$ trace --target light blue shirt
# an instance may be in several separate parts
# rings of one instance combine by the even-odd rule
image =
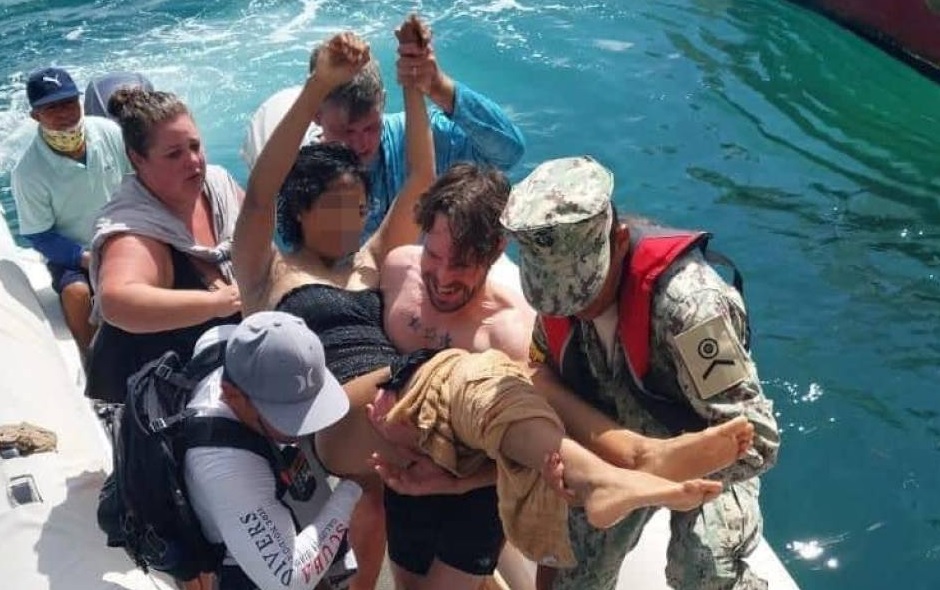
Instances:
[[[430,118],[435,150],[436,170],[439,175],[456,163],[464,161],[486,164],[507,171],[521,159],[526,146],[521,132],[494,102],[460,83],[455,83],[454,111],[450,116],[437,109],[431,109]],[[370,170],[371,188],[369,198],[369,211],[363,236],[363,241],[373,234],[388,212],[407,175],[405,125],[404,112],[383,116],[380,151]]]
[[[84,118],[86,139],[85,162],[80,162],[56,153],[44,142],[37,128],[37,134],[14,168],[11,175],[11,187],[16,206],[20,235],[36,234],[51,230],[87,248],[91,240],[98,211],[109,199],[112,193],[120,184],[124,175],[132,171],[126,156],[120,129],[117,124],[107,119],[89,116]]]

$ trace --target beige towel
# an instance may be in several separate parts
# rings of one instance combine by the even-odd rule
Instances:
[[[420,368],[400,394],[400,398],[388,416],[389,420],[409,420],[415,424],[420,432],[418,446],[439,465],[459,477],[470,475],[482,467],[488,458],[496,461],[500,519],[508,540],[533,561],[555,567],[573,567],[575,563],[568,531],[566,502],[543,481],[539,471],[522,466],[501,454],[500,445],[506,429],[519,419],[544,418],[563,428],[561,421],[545,400],[534,392],[532,383],[522,368],[498,350],[479,353],[450,349],[437,354]]]
[[[47,452],[56,450],[57,437],[54,432],[27,422],[0,426],[0,447],[16,447],[20,455],[26,455],[36,452]]]

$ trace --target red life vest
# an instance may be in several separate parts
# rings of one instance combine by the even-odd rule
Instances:
[[[696,246],[704,248],[710,236],[707,232],[679,230],[654,226],[630,226],[631,252],[624,261],[623,273],[620,285],[618,305],[618,331],[627,362],[635,378],[641,383],[648,372],[650,355],[650,327],[653,290],[658,280],[674,261]],[[556,365],[560,368],[572,330],[570,317],[539,315],[546,335],[550,354]]]

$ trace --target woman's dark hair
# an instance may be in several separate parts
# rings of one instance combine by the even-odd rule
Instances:
[[[510,183],[504,174],[497,169],[468,163],[457,163],[441,175],[421,198],[415,209],[415,220],[425,234],[432,229],[437,214],[442,214],[447,219],[453,243],[453,248],[459,258],[453,262],[460,264],[477,264],[488,265],[494,262],[501,251],[503,231],[499,219],[510,195]]]
[[[116,119],[122,130],[122,136],[126,148],[146,157],[151,144],[153,130],[157,125],[181,115],[190,115],[190,111],[182,101],[174,94],[162,91],[147,90],[141,87],[123,87],[115,91],[108,100],[107,111]]]
[[[294,164],[280,189],[277,200],[276,213],[277,230],[286,247],[292,251],[298,248],[303,242],[302,229],[297,217],[300,213],[310,209],[333,181],[348,173],[362,183],[368,195],[369,189],[368,171],[362,166],[356,152],[339,142],[308,144],[302,147]]]

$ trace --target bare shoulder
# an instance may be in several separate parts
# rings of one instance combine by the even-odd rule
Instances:
[[[501,350],[515,360],[523,360],[527,358],[536,316],[536,312],[528,303],[519,291],[503,284],[496,283],[491,285],[491,301],[494,306],[491,322],[490,337],[492,347]]]
[[[406,269],[412,266],[419,264],[422,250],[422,247],[418,245],[404,245],[396,248],[389,252],[386,257],[383,266],[383,273],[387,270],[402,269]]]
[[[102,261],[121,259],[125,261],[151,261],[157,263],[169,257],[169,246],[155,239],[129,233],[121,233],[108,238],[104,242],[101,247]]]
[[[419,271],[421,252],[421,247],[416,245],[405,245],[394,249],[387,255],[380,272],[380,285],[383,290],[399,287],[407,283],[410,276],[420,277]]]
[[[126,233],[108,238],[100,248],[100,266],[99,275],[101,284],[122,283],[132,280],[138,280],[152,285],[165,286],[172,278],[172,265],[169,246],[152,238]]]

